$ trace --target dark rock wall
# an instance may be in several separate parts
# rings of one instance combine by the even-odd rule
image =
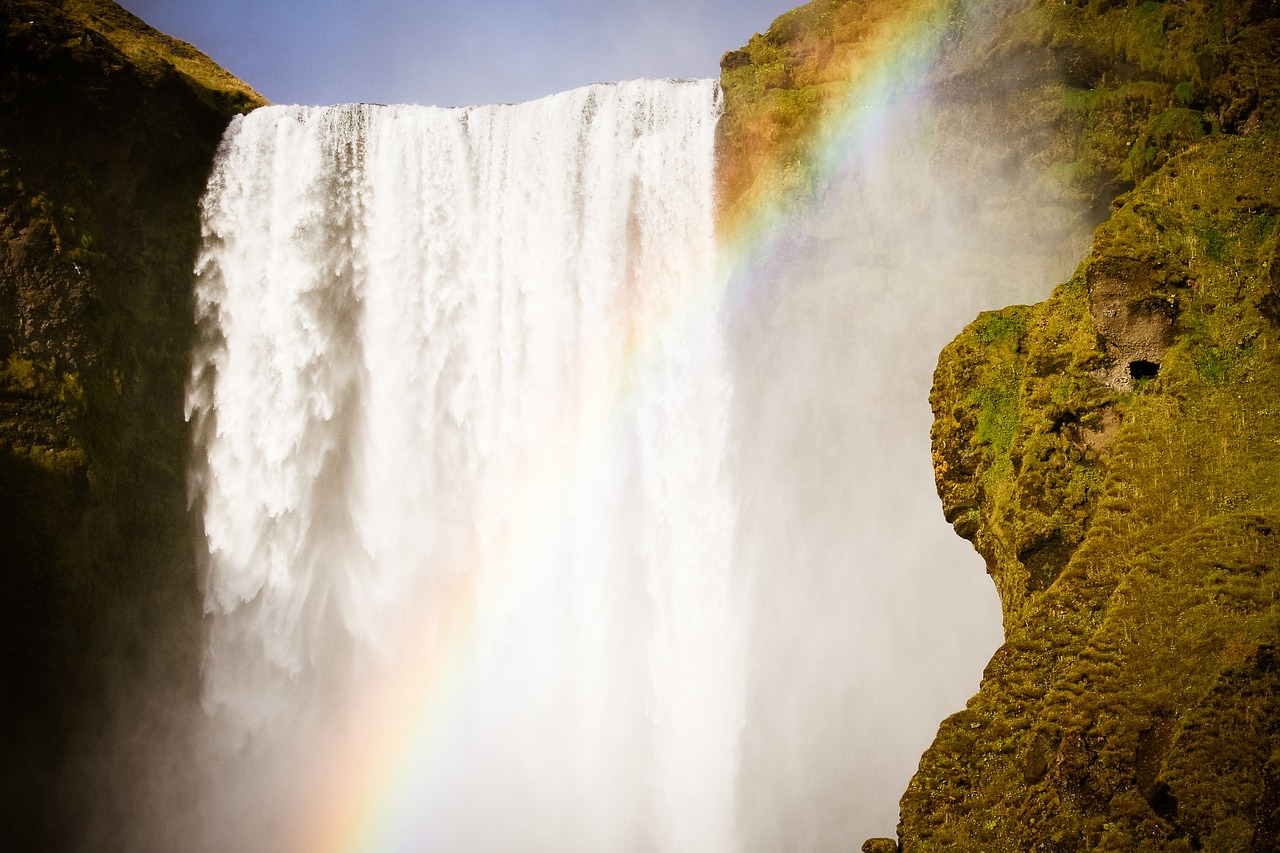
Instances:
[[[109,723],[110,698],[145,672],[159,647],[171,652],[191,634],[173,629],[198,615],[193,564],[183,537],[188,527],[184,476],[187,442],[182,400],[191,334],[190,280],[199,236],[198,200],[228,117],[262,102],[260,97],[183,43],[164,37],[107,0],[48,2],[0,2],[0,430],[0,753],[6,757],[0,799],[0,849],[53,851],[73,843],[85,770],[73,762]]]

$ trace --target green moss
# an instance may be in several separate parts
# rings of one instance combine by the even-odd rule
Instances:
[[[4,413],[3,428],[0,432],[0,448],[53,474],[70,477],[84,470],[86,459],[84,450],[73,431],[84,415],[84,391],[77,376],[73,373],[59,371],[52,362],[39,362],[13,354],[0,367],[0,412]]]
[[[1105,217],[1112,199],[1146,179],[1170,159],[1213,132],[1234,132],[1250,121],[1276,123],[1276,92],[1280,90],[1280,62],[1274,47],[1280,36],[1253,5],[1235,0],[1208,0],[1202,3],[1116,2],[1109,0],[1029,3],[988,26],[974,24],[958,5],[889,0],[861,4],[842,0],[818,0],[786,14],[741,49],[724,55],[721,80],[726,110],[719,129],[721,204],[725,219],[732,221],[751,206],[803,197],[818,187],[809,171],[824,118],[848,107],[846,87],[862,74],[895,65],[886,33],[923,32],[938,24],[938,46],[949,59],[928,86],[957,111],[941,117],[942,134],[983,135],[1012,162],[1022,159],[1044,173],[1047,184],[1072,202],[1084,204],[1095,222]],[[904,42],[904,52],[933,49]]]
[[[243,112],[262,104],[266,101],[246,84],[219,66],[190,45],[156,30],[115,3],[108,0],[63,0],[61,6],[64,12],[90,31],[104,38],[119,51],[125,62],[154,82],[163,83],[175,77],[192,90],[205,106],[219,112]]]
[[[823,120],[835,112],[848,109],[847,96],[858,91],[857,80],[891,65],[896,52],[913,49],[901,37],[902,32],[917,30],[920,18],[947,14],[945,8],[911,0],[876,0],[860,3],[844,0],[816,0],[780,16],[765,33],[754,35],[743,48],[725,54],[721,64],[724,112],[718,127],[718,155],[721,211],[727,221],[761,206],[791,207],[797,200],[808,198],[817,186],[815,150],[825,142]]]
[[[996,454],[1007,454],[1012,444],[1018,425],[1018,389],[1015,376],[1011,376],[1009,382],[986,386],[975,392],[973,401],[979,410],[975,439],[978,443],[990,445]]]
[[[1178,153],[1204,138],[1210,132],[1202,111],[1174,106],[1151,119],[1141,136],[1134,142],[1121,170],[1121,180],[1133,182],[1142,180]]]
[[[953,75],[940,81],[940,133],[988,138],[999,157],[1038,166],[1062,194],[1103,220],[1086,263],[1044,303],[983,314],[940,355],[932,392],[934,473],[948,521],[982,553],[1003,603],[1006,644],[988,665],[981,690],[965,711],[944,722],[901,803],[903,851],[1235,850],[1268,849],[1262,809],[1277,789],[1262,757],[1276,751],[1276,733],[1242,722],[1270,715],[1267,648],[1277,640],[1276,557],[1266,529],[1279,529],[1276,425],[1255,426],[1280,391],[1270,359],[1277,355],[1280,290],[1274,283],[1280,189],[1271,101],[1243,94],[1243,67],[1270,68],[1249,40],[1250,27],[1235,4],[1035,3],[997,23],[986,42],[956,36]],[[1156,334],[1158,375],[1132,380],[1127,359],[1094,323],[1108,311],[1167,317],[1170,342]],[[811,85],[779,39],[758,69],[773,86]],[[818,99],[800,104],[783,125],[795,128],[830,106]],[[1239,735],[1242,747],[1228,765],[1206,761],[1223,740]],[[1230,704],[1223,685],[1242,678],[1244,702]],[[1117,284],[1114,304],[1094,303],[1102,283]],[[1034,82],[1010,84],[1029,68],[1051,70]],[[1208,724],[1229,734],[1206,736]]]
[[[1068,86],[1064,91],[1059,101],[1061,107],[1068,111],[1081,114],[1087,114],[1107,98],[1110,93],[1105,88],[1087,89],[1075,89]]]
[[[1026,317],[1022,312],[1014,311],[984,314],[980,317],[974,330],[977,339],[983,344],[992,344],[1002,339],[1012,336],[1019,339],[1026,335]]]

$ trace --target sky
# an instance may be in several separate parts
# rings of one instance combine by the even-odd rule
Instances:
[[[591,83],[646,77],[715,77],[722,53],[743,46],[753,33],[765,31],[776,16],[800,4],[799,0],[424,0],[121,0],[121,5],[161,31],[192,44],[275,103],[314,104],[357,102],[428,104],[450,106],[524,101]]]

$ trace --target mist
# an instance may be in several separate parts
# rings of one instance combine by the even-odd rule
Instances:
[[[867,837],[895,835],[898,801],[943,718],[963,708],[1002,637],[1000,603],[979,555],[946,524],[931,468],[929,391],[937,354],[979,311],[1041,300],[1077,263],[1086,233],[1061,201],[1038,190],[1038,177],[1028,164],[997,159],[993,143],[970,125],[964,134],[939,119],[946,106],[924,88],[894,93],[875,120],[838,141],[843,153],[814,200],[781,227],[775,242],[736,272],[727,309],[734,388],[732,443],[740,499],[734,566],[748,588],[747,699],[738,794],[745,850],[856,850]]]

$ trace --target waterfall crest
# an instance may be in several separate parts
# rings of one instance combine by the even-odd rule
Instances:
[[[376,849],[493,850],[733,850],[733,786],[742,707],[740,632],[729,569],[734,517],[723,464],[731,393],[715,294],[712,162],[719,97],[715,82],[636,81],[581,89],[522,105],[452,109],[365,106],[265,108],[237,120],[224,140],[206,198],[196,299],[203,346],[195,361],[187,408],[198,438],[193,488],[204,525],[204,601],[210,624],[202,704],[217,729],[245,749],[283,738],[288,789],[305,790],[307,774],[324,773],[325,740],[359,717],[359,704],[391,678],[438,679],[412,731],[368,734],[439,743],[406,763],[412,814],[371,821],[366,846]]]

